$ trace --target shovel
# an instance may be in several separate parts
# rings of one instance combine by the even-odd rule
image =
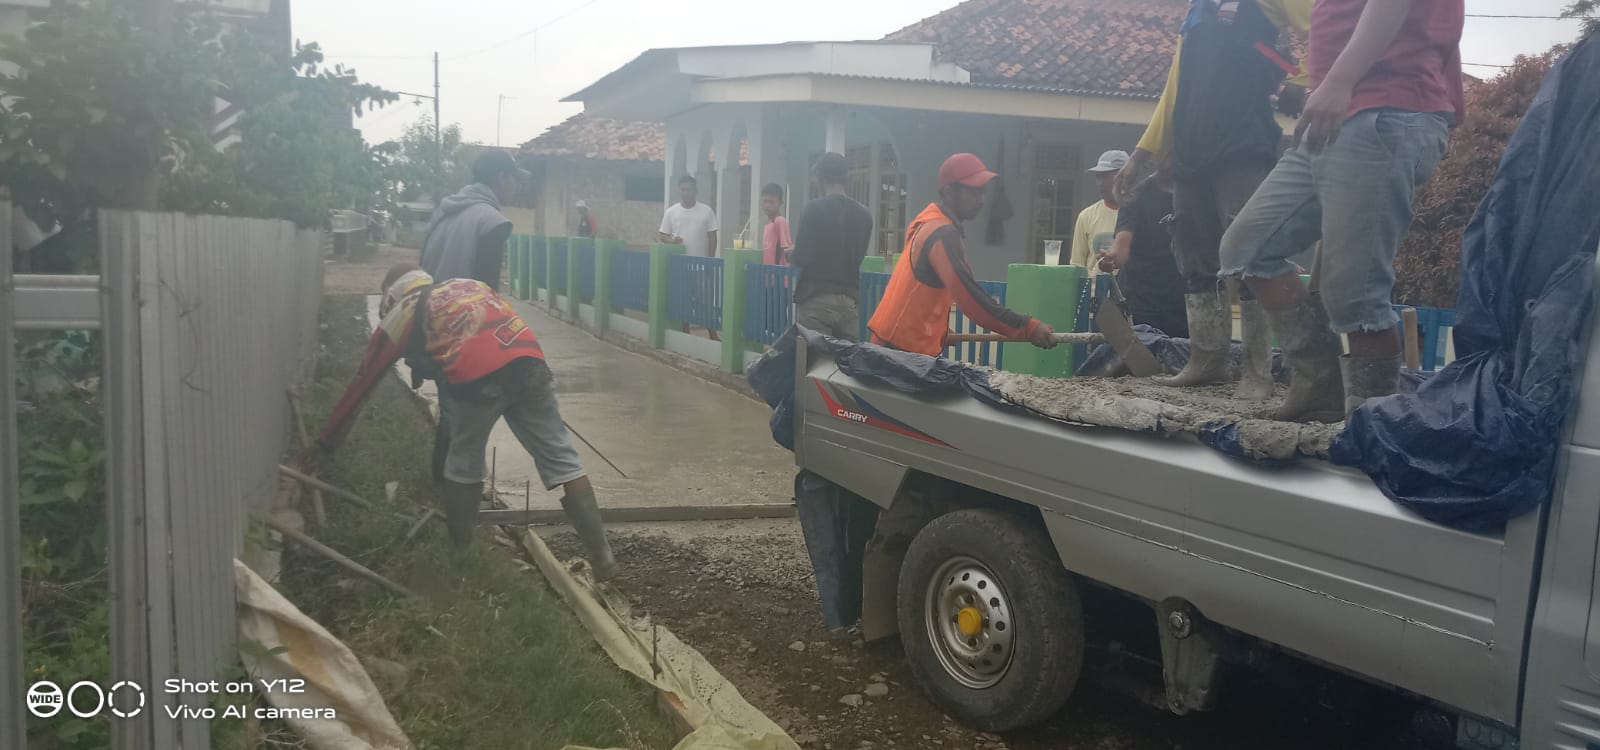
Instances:
[[[1162,374],[1163,369],[1158,360],[1139,339],[1125,310],[1126,300],[1114,275],[1106,275],[1110,286],[1108,295],[1101,303],[1094,317],[1107,343],[1112,346],[1134,377],[1149,377]]]

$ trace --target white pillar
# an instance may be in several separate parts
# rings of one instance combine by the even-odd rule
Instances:
[[[768,222],[760,207],[762,187],[768,183],[787,184],[786,176],[787,172],[786,155],[783,150],[783,141],[776,125],[780,118],[776,110],[779,105],[761,105],[759,112],[746,123],[751,171],[751,231],[749,238],[752,247],[759,249]],[[798,207],[788,204],[789,199],[803,201],[805,195],[786,196],[785,215],[789,217],[792,225]]]
[[[848,120],[847,113],[841,108],[835,107],[828,110],[826,114],[825,125],[825,151],[844,154],[846,147],[847,128]]]
[[[881,234],[877,225],[879,220],[883,189],[881,165],[881,140],[876,139],[871,143],[870,154],[870,160],[868,204],[869,211],[872,217],[873,229],[872,241],[869,245],[869,254],[884,254],[899,250],[879,247]]]

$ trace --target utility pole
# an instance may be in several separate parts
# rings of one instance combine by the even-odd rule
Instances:
[[[442,161],[442,124],[440,112],[440,82],[439,77],[440,63],[439,54],[436,50],[433,55],[434,83],[434,94],[433,99],[435,134],[435,161],[436,175],[441,181],[444,177]],[[434,196],[436,205],[443,196],[437,194]]]
[[[495,144],[497,148],[502,146],[501,131],[501,121],[503,110],[503,103],[507,100],[515,100],[518,98],[499,94],[498,96],[497,109],[496,132],[496,140]]]

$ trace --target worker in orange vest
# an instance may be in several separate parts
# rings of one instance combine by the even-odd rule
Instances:
[[[936,357],[945,349],[952,303],[980,327],[1012,338],[1025,339],[1044,349],[1055,347],[1054,330],[1045,323],[1003,307],[980,287],[967,260],[962,222],[974,219],[982,212],[987,187],[997,176],[975,154],[959,153],[946,160],[939,170],[940,199],[926,207],[909,225],[903,251],[884,294],[868,325],[872,343]]]

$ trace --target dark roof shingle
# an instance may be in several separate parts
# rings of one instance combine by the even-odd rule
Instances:
[[[1184,0],[971,0],[887,36],[889,40],[933,43],[939,47],[942,58],[971,71],[973,83],[1027,85],[1067,91],[1156,98],[1160,93],[1188,3]]]
[[[575,156],[583,158],[610,161],[665,161],[665,126],[658,122],[619,120],[593,117],[580,113],[555,126],[522,146],[522,153],[529,156]]]

